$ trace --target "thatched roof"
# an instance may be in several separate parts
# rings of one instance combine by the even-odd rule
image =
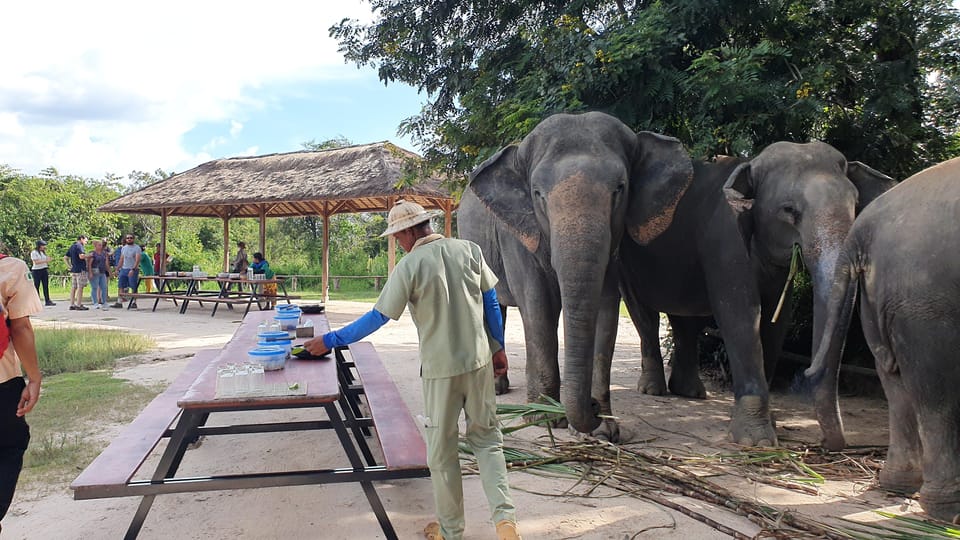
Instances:
[[[426,180],[411,188],[395,189],[406,159],[418,159],[418,155],[387,142],[368,144],[317,151],[307,151],[213,160],[102,205],[99,210],[105,212],[152,214],[174,216],[222,217],[259,217],[262,209],[268,217],[387,211],[396,197],[412,200],[430,209],[452,210],[453,202],[449,194],[440,188],[440,181],[434,178]]]

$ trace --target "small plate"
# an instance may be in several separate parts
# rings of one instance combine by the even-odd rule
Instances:
[[[329,358],[330,354],[329,352],[325,354],[318,356],[314,355],[307,350],[301,346],[296,346],[292,348],[291,354],[299,359],[304,360],[320,360]]]

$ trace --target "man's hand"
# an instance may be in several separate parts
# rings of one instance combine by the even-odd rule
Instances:
[[[506,375],[508,370],[508,362],[507,357],[504,350],[502,349],[494,353],[492,360],[494,368],[494,375],[498,377],[501,376]]]
[[[330,349],[325,344],[323,340],[323,336],[320,336],[307,341],[302,346],[314,356],[321,356],[330,352]]]
[[[31,379],[23,391],[17,409],[16,416],[22,417],[31,411],[38,401],[40,394],[40,380],[33,380]]]

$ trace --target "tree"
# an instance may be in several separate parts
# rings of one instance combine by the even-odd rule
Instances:
[[[822,139],[855,158],[901,179],[955,152],[959,102],[955,84],[960,70],[957,15],[945,0],[865,0],[859,3],[811,0],[684,0],[638,1],[582,0],[571,2],[518,0],[371,0],[377,19],[369,25],[347,19],[329,29],[349,61],[376,66],[383,82],[404,81],[428,93],[429,99],[420,114],[406,120],[400,128],[421,146],[430,163],[453,174],[468,171],[505,144],[520,139],[545,116],[559,111],[606,110],[632,127],[680,137],[696,158],[722,154],[751,155],[774,141]]]

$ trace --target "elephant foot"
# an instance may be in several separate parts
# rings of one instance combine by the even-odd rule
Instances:
[[[495,394],[500,395],[505,394],[509,392],[509,387],[510,383],[507,375],[505,373],[504,375],[495,377]]]
[[[699,377],[699,374],[695,373],[689,376],[672,371],[668,390],[675,395],[697,399],[706,399],[707,395],[705,387]]]
[[[619,423],[613,419],[605,418],[599,427],[590,434],[595,438],[613,443],[617,443],[621,442]]]
[[[760,446],[771,447],[779,445],[769,410],[769,404],[760,396],[747,395],[737,399],[732,412],[730,434],[733,442],[747,446]]]
[[[960,490],[955,489],[939,490],[932,489],[925,485],[920,491],[919,501],[921,506],[927,514],[936,519],[956,524],[960,524]]]
[[[637,390],[644,394],[653,395],[664,395],[667,390],[667,386],[666,381],[662,372],[653,374],[647,372],[643,372],[640,377],[637,384]]]
[[[917,492],[923,484],[923,478],[922,471],[918,469],[912,469],[892,468],[889,461],[882,469],[879,476],[879,483],[880,487],[886,490],[907,495],[911,495]]]

